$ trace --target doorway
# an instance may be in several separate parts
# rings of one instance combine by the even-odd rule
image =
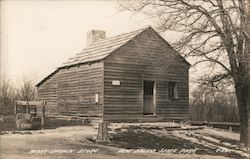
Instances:
[[[143,95],[143,115],[154,115],[155,111],[155,91],[156,93],[155,88],[155,81],[145,80],[143,82],[143,92],[144,90]]]

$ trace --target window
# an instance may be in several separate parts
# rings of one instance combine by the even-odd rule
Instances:
[[[177,82],[169,82],[169,98],[172,99],[176,99],[177,97]]]

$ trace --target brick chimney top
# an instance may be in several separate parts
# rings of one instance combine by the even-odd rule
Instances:
[[[88,46],[94,43],[98,40],[106,38],[106,32],[101,30],[91,30],[87,32],[87,46]]]

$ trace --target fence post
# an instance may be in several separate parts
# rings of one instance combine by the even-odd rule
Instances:
[[[15,125],[14,130],[17,130],[17,114],[16,116],[17,112],[17,102],[15,100],[14,109],[14,117]]]
[[[43,130],[45,127],[45,102],[43,102],[42,107],[42,115],[41,124]]]
[[[108,134],[108,122],[104,121],[102,121],[99,123],[99,127],[97,137],[97,141],[102,142],[108,142],[109,141]]]

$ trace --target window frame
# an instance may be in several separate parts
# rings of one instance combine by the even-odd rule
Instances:
[[[171,99],[178,99],[178,83],[175,81],[169,81],[168,84],[168,98]],[[173,97],[172,95],[173,93]]]

